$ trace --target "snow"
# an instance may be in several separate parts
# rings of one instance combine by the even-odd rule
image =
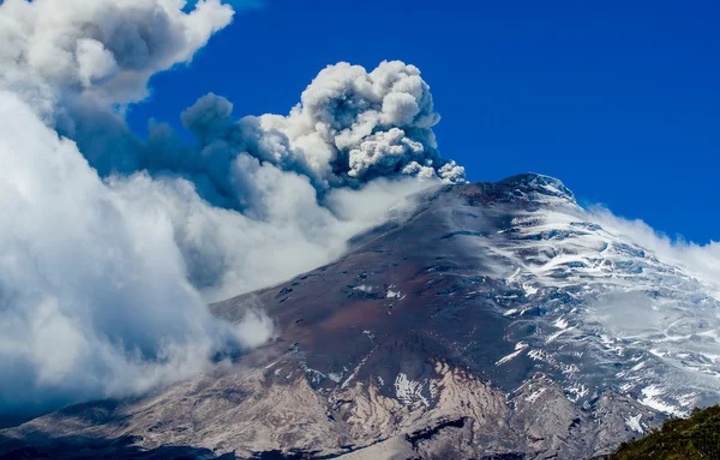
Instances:
[[[665,402],[659,398],[665,394],[666,390],[656,385],[651,385],[642,389],[641,393],[643,396],[638,402],[657,411],[667,414],[679,416],[684,415],[684,412],[676,407]]]
[[[572,386],[565,389],[566,394],[568,399],[572,402],[576,402],[589,394],[589,388],[582,384],[577,384],[579,385]]]
[[[691,276],[683,267],[659,260],[653,253],[592,221],[591,215],[574,206],[545,207],[521,214],[512,219],[512,227],[482,246],[484,250],[503,263],[504,273],[511,273],[505,280],[510,287],[532,294],[535,302],[542,302],[542,318],[555,330],[541,327],[542,343],[522,338],[532,349],[526,352],[531,359],[551,365],[570,377],[583,372],[583,361],[579,361],[579,372],[569,366],[569,358],[561,358],[555,355],[569,346],[586,346],[595,341],[606,354],[605,366],[614,362],[627,363],[610,374],[618,380],[616,387],[628,392],[635,388],[647,388],[641,402],[655,409],[670,413],[687,409],[692,402],[682,399],[678,389],[695,384],[716,395],[720,390],[720,302],[715,292]],[[528,309],[527,302],[508,303],[502,315],[515,318]],[[518,356],[517,350],[496,362],[503,365]],[[548,295],[564,295],[556,302],[547,302]],[[662,396],[656,393],[661,384],[668,394]],[[512,230],[512,238],[500,240]]]
[[[547,355],[544,351],[540,350],[530,350],[532,351],[528,352],[528,356],[532,359],[538,361],[544,361],[547,359]]]
[[[570,328],[566,329],[561,329],[561,330],[554,333],[547,337],[546,342],[546,343],[550,343],[554,341],[562,335],[570,331],[573,328]]]
[[[532,296],[536,294],[539,290],[535,287],[528,283],[524,283],[523,285],[522,283],[522,288],[525,292],[527,296]]]
[[[508,362],[520,355],[529,345],[522,342],[518,342],[515,347],[515,351],[507,355],[496,362],[494,365],[499,366]]]
[[[320,371],[307,366],[306,362],[302,361],[299,365],[301,369],[305,372],[307,378],[312,382],[318,385],[323,379],[327,378],[327,375]]]
[[[625,421],[626,426],[633,431],[640,434],[644,434],[644,430],[641,424],[642,414],[637,414],[637,415],[626,418]]]
[[[509,207],[501,228],[464,239],[469,254],[482,254],[482,261],[475,272],[466,275],[498,282],[502,288],[493,293],[492,301],[508,326],[506,340],[524,346],[496,359],[495,366],[507,365],[525,354],[537,371],[553,375],[570,398],[579,400],[612,387],[656,410],[672,414],[688,410],[698,401],[717,399],[720,392],[720,294],[675,261],[661,259],[659,255],[624,236],[617,229],[604,226],[597,213],[587,212],[572,202],[558,183],[544,179],[532,184],[531,190],[521,190],[526,198],[539,206]],[[463,205],[462,213],[472,213],[480,222],[486,210]],[[484,287],[479,283],[466,291],[481,299]],[[475,230],[450,221],[452,231]]]
[[[508,283],[510,283],[514,282],[518,275],[521,271],[521,268],[517,268],[512,275],[509,276],[506,281]]]
[[[426,406],[429,406],[429,403],[422,393],[424,383],[418,381],[410,380],[407,375],[403,373],[399,373],[395,379],[394,386],[397,399],[404,404],[410,406],[417,403],[421,403]]]
[[[563,329],[563,330],[568,328],[569,324],[567,320],[563,317],[562,316],[559,318],[553,323],[556,328]]]
[[[543,387],[535,391],[525,398],[525,401],[532,403],[534,403],[540,396],[546,392],[546,388]]]
[[[542,187],[548,192],[551,194],[556,195],[561,195],[564,193],[559,189],[551,184],[544,184]]]
[[[346,389],[353,380],[356,376],[358,371],[365,365],[370,357],[376,350],[378,346],[375,346],[360,362],[341,385],[341,389]]]

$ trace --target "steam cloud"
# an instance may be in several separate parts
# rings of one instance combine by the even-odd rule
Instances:
[[[629,220],[615,215],[609,210],[600,206],[594,206],[589,209],[590,215],[605,228],[622,236],[655,254],[658,258],[666,263],[683,266],[689,274],[709,287],[715,298],[720,300],[720,242],[713,241],[703,245],[682,240],[674,240],[663,234],[658,232],[641,220]]]
[[[400,62],[385,62],[372,71],[342,63],[324,69],[303,93],[300,102],[287,116],[271,115],[233,119],[231,102],[209,93],[181,115],[183,125],[198,138],[195,145],[187,145],[166,125],[152,123],[148,140],[134,137],[122,118],[125,107],[146,97],[148,80],[154,74],[188,62],[215,32],[230,24],[234,9],[218,0],[203,0],[189,4],[181,0],[5,0],[0,8],[0,202],[0,414],[30,413],[85,399],[133,394],[200,372],[209,365],[209,357],[230,347],[249,348],[263,343],[274,334],[272,322],[259,310],[252,310],[242,324],[226,324],[209,316],[205,303],[283,280],[341,255],[348,237],[382,221],[389,209],[415,191],[440,181],[463,182],[463,168],[439,156],[432,128],[438,121],[429,90],[417,68]]]

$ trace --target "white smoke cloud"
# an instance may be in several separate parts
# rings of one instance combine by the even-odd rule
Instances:
[[[720,242],[712,242],[702,245],[680,239],[673,239],[657,231],[641,220],[631,220],[616,216],[607,208],[600,206],[594,206],[588,210],[595,221],[608,230],[626,237],[640,246],[649,250],[656,254],[659,259],[666,263],[684,267],[688,273],[714,290],[716,298],[720,299]]]
[[[191,59],[197,50],[205,45],[212,34],[228,25],[233,17],[233,9],[217,0],[199,1],[190,13],[183,12],[185,2],[181,0],[126,0],[122,1],[50,0],[4,0],[0,14],[0,62],[4,70],[0,78],[3,87],[24,96],[46,118],[53,118],[69,105],[87,103],[95,105],[126,104],[146,97],[148,79],[154,74]]]
[[[240,339],[231,326],[222,324],[207,315],[201,295],[186,280],[182,255],[173,237],[174,230],[168,217],[144,203],[133,203],[98,178],[74,145],[45,126],[25,103],[5,91],[0,96],[0,161],[0,245],[3,249],[0,259],[0,404],[13,410],[35,409],[27,405],[66,402],[77,398],[146,390],[152,385],[184,377],[202,368],[213,350]]]
[[[146,97],[149,78],[154,74],[188,62],[214,33],[231,23],[233,8],[216,0],[187,3],[181,0],[6,0],[0,4],[0,176],[0,398],[0,415],[35,412],[86,399],[134,394],[201,372],[225,352],[261,345],[276,332],[260,306],[251,305],[244,321],[233,325],[216,320],[207,312],[206,303],[278,282],[341,256],[349,237],[383,221],[389,210],[414,192],[440,181],[463,181],[463,168],[439,156],[431,127],[438,121],[428,87],[415,67],[398,62],[383,63],[372,72],[345,64],[328,67],[312,82],[290,114],[233,119],[231,102],[213,94],[204,97],[182,114],[183,124],[197,137],[197,145],[187,145],[166,125],[152,123],[148,140],[135,138],[122,120],[125,107]]]

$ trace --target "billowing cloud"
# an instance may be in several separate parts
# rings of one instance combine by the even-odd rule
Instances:
[[[148,79],[154,74],[190,60],[198,49],[204,46],[212,34],[228,25],[233,17],[233,9],[217,0],[200,0],[192,11],[185,13],[183,0],[126,0],[122,2],[71,0],[58,1],[54,0],[5,0],[0,11],[0,62],[4,70],[0,78],[3,87],[19,94],[45,117],[56,118],[71,105],[86,103],[95,105],[126,104],[146,97]]]
[[[590,215],[605,228],[625,237],[636,244],[653,252],[663,262],[684,267],[689,274],[709,287],[715,294],[716,298],[720,299],[720,242],[712,242],[702,245],[680,239],[672,239],[666,235],[658,232],[641,220],[632,220],[616,216],[607,208],[600,206],[594,206],[589,209]]]
[[[74,130],[59,130],[77,141],[91,164],[104,176],[114,172],[130,173],[145,169],[155,176],[166,174],[181,175],[194,183],[203,197],[216,205],[242,210],[255,204],[254,191],[246,177],[242,178],[243,171],[233,171],[231,164],[239,162],[271,165],[279,170],[306,178],[321,198],[331,189],[343,187],[361,188],[366,183],[380,177],[421,177],[455,183],[464,182],[464,168],[440,156],[432,128],[439,120],[439,114],[435,113],[429,88],[414,66],[395,61],[382,63],[370,73],[361,67],[342,63],[325,68],[302,94],[301,101],[287,116],[268,114],[234,119],[232,102],[214,94],[204,96],[182,114],[183,125],[198,139],[195,146],[184,145],[166,124],[151,124],[149,140],[141,142],[128,133],[124,124],[105,111],[84,107],[73,114]]]
[[[283,162],[288,152],[292,152],[292,157],[314,181],[330,186],[363,183],[374,178],[401,175],[438,177],[448,182],[464,182],[464,169],[452,161],[440,158],[432,127],[441,119],[434,109],[429,87],[422,79],[417,68],[398,61],[382,63],[369,74],[363,67],[342,63],[326,67],[302,94],[301,103],[286,117],[267,115],[259,117],[259,149],[271,154],[270,161]],[[281,145],[268,149],[267,141],[281,141]]]
[[[103,183],[70,140],[60,138],[39,120],[29,107],[12,94],[0,92],[0,116],[5,122],[0,125],[0,239],[0,367],[0,410],[37,409],[32,405],[59,404],[80,398],[145,390],[154,385],[192,374],[205,366],[207,357],[215,349],[244,343],[241,335],[230,325],[220,323],[207,316],[201,294],[187,281],[183,260],[169,215],[150,200],[134,202],[123,197],[122,188]]]
[[[218,0],[187,3],[181,0],[33,0],[6,0],[0,4],[0,159],[0,363],[0,415],[37,412],[84,399],[135,394],[203,371],[221,352],[258,346],[277,333],[259,305],[249,305],[245,320],[236,325],[222,322],[208,314],[206,303],[275,283],[339,257],[349,237],[384,220],[389,210],[420,189],[442,181],[463,181],[463,168],[439,156],[432,129],[437,120],[428,86],[414,66],[388,61],[372,71],[342,63],[321,71],[289,114],[234,118],[232,104],[220,96],[208,94],[180,115],[184,125],[197,139],[192,145],[182,141],[167,125],[152,122],[148,139],[137,139],[123,122],[125,107],[146,97],[151,75],[187,63],[215,32],[230,24],[234,9]]]

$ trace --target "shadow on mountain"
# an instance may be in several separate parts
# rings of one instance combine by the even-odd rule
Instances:
[[[44,413],[40,413],[31,416],[27,415],[23,415],[5,414],[0,415],[0,430],[1,430],[18,426],[33,419],[34,417],[45,415]]]
[[[68,460],[162,460],[233,460],[237,457],[233,453],[217,456],[209,449],[186,446],[164,446],[153,449],[144,449],[136,445],[137,439],[133,437],[123,437],[116,439],[101,439],[77,436],[53,438],[43,438],[34,436],[29,440],[19,440],[0,435],[0,460],[31,460],[39,459]]]

